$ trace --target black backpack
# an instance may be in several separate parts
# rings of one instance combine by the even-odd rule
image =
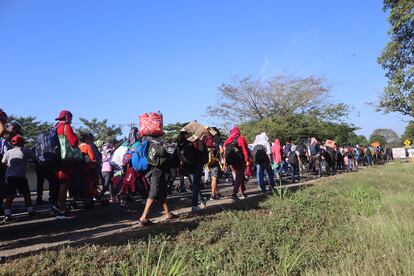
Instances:
[[[47,164],[54,164],[60,160],[60,145],[58,136],[55,128],[53,127],[48,130],[43,132],[38,135],[34,150],[37,158],[39,162]]]
[[[186,142],[180,146],[180,159],[183,164],[184,167],[187,168],[191,166],[195,161],[195,154],[194,150],[195,150],[192,144],[193,143]]]
[[[255,164],[260,165],[262,165],[270,162],[269,158],[266,152],[266,148],[263,145],[259,144],[257,145],[255,145],[252,150],[252,154]]]
[[[296,153],[291,151],[288,156],[288,163],[292,165],[297,165],[298,163],[298,158]]]
[[[149,146],[147,160],[150,165],[160,168],[161,167],[165,164],[168,159],[168,154],[164,144],[160,141],[158,141],[154,139],[149,139],[150,144]]]
[[[236,137],[233,141],[233,142],[227,145],[226,148],[226,163],[229,165],[239,165],[243,163],[244,162],[244,158],[242,150],[238,145],[238,137]]]

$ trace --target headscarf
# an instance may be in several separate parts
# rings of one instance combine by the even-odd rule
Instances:
[[[275,139],[275,140],[274,144],[272,148],[273,158],[275,163],[282,163],[282,159],[281,148],[282,150],[280,139]]]
[[[129,133],[128,141],[128,145],[131,147],[133,145],[137,142],[138,142],[138,128],[136,127],[132,127]]]
[[[258,135],[256,135],[255,142],[254,140],[253,147],[254,147],[259,144],[265,146],[269,143],[268,141],[268,137],[264,131],[263,133],[262,133]]]
[[[231,130],[230,135],[226,140],[225,139],[224,146],[226,146],[232,143],[235,139],[241,135],[241,133],[238,127],[235,126],[235,127]]]

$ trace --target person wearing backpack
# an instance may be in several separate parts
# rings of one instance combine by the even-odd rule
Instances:
[[[225,158],[224,163],[224,171],[226,171],[229,165],[234,177],[234,186],[232,196],[232,200],[245,199],[247,196],[245,190],[245,177],[244,173],[246,168],[250,166],[252,162],[250,152],[248,148],[248,144],[246,138],[242,136],[240,131],[238,127],[234,127],[231,131],[229,137],[225,140],[224,145],[224,154]],[[240,199],[237,195],[240,189],[242,196]]]
[[[28,159],[32,159],[36,163],[36,159],[33,154],[29,149],[24,147],[25,141],[21,135],[16,135],[11,140],[14,147],[6,152],[2,159],[2,165],[7,165],[6,174],[6,191],[5,212],[4,222],[8,222],[12,219],[11,208],[14,199],[16,195],[16,190],[24,196],[25,204],[30,217],[39,214],[33,210],[28,182],[26,174]]]
[[[275,140],[272,147],[272,152],[273,162],[272,169],[273,169],[276,176],[279,180],[279,182],[281,181],[281,177],[280,175],[282,171],[283,167],[282,166],[283,161],[282,157],[283,155],[281,143],[280,139],[275,139]]]
[[[310,147],[309,145],[310,161],[309,168],[310,172],[316,173],[319,177],[320,176],[320,172],[321,152],[321,146],[317,139],[314,137],[312,137],[311,140]]]
[[[61,161],[59,165],[57,173],[60,185],[59,190],[58,202],[57,206],[51,206],[56,213],[56,219],[63,220],[73,219],[76,217],[67,211],[66,206],[67,191],[77,171],[78,166],[82,159],[82,155],[78,147],[78,136],[75,134],[71,125],[73,116],[71,112],[63,109],[55,120],[58,122],[55,127],[59,138],[61,155]]]
[[[272,158],[272,149],[267,136],[264,132],[258,135],[257,135],[253,144],[252,153],[253,159],[256,166],[257,181],[260,188],[262,192],[266,192],[266,186],[264,180],[264,176],[265,172],[267,173],[270,190],[272,190],[275,188],[274,173],[271,166]]]
[[[366,147],[366,151],[365,153],[367,158],[367,162],[369,166],[372,166],[373,165],[373,161],[372,150],[370,146],[368,146]]]
[[[162,137],[155,137],[145,136],[141,138],[143,144],[145,140],[148,140],[149,144],[147,160],[149,167],[148,171],[145,174],[145,178],[149,185],[149,190],[148,195],[143,213],[138,220],[138,224],[141,226],[148,226],[153,224],[151,220],[148,217],[150,209],[155,201],[159,201],[162,205],[165,216],[165,220],[173,219],[176,216],[170,211],[167,199],[168,191],[168,185],[166,176],[170,168],[167,161],[168,157],[164,147],[166,143]]]
[[[201,184],[203,168],[206,163],[207,149],[205,145],[202,140],[192,137],[187,140],[184,134],[183,139],[180,144],[180,149],[181,163],[184,170],[189,172],[190,177],[192,185],[192,213],[198,213],[202,209],[206,209],[206,200],[204,196],[201,191]]]
[[[83,166],[83,181],[86,185],[87,197],[92,203],[92,199],[97,196],[97,187],[99,180],[100,168],[97,155],[92,145],[94,145],[92,135],[87,133],[81,135],[79,148],[84,157],[85,163]],[[83,187],[81,187],[81,188],[83,192]]]
[[[208,150],[208,160],[207,167],[211,176],[211,193],[210,200],[218,200],[221,196],[218,190],[218,179],[219,173],[221,169],[220,167],[221,157],[222,151],[223,153],[222,141],[220,137],[220,133],[218,129],[214,127],[211,128],[215,133],[214,137],[208,130],[206,133],[206,137],[210,137],[211,143],[206,143]]]
[[[291,172],[292,182],[295,183],[296,178],[299,178],[299,152],[298,154],[296,145],[292,145],[289,153],[287,158],[288,160],[289,165],[291,169]]]

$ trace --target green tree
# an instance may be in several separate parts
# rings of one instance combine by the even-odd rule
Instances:
[[[349,111],[349,107],[343,103],[335,104],[329,101],[330,89],[324,78],[312,76],[303,78],[296,78],[283,75],[277,75],[267,79],[255,79],[251,77],[240,79],[236,78],[233,84],[223,84],[219,89],[219,98],[216,105],[208,107],[207,112],[210,116],[219,119],[221,124],[222,122],[239,123],[243,123],[253,121],[258,121],[269,118],[282,117],[287,117],[294,114],[299,115],[310,115],[314,118],[331,121],[340,121],[346,117]]]
[[[389,15],[388,20],[391,26],[389,32],[390,40],[384,49],[382,54],[378,59],[378,61],[386,71],[386,75],[388,79],[388,84],[381,98],[377,109],[386,112],[396,112],[413,117],[414,115],[414,0],[384,0],[384,11],[389,11]]]
[[[400,140],[400,138],[398,134],[394,131],[391,129],[386,129],[380,128],[374,130],[370,137],[377,137],[377,138],[382,137],[386,144],[393,145],[399,144]],[[369,139],[372,140],[371,138]]]
[[[271,118],[267,118],[260,120],[247,122],[239,125],[243,135],[245,135],[249,142],[253,141],[256,135],[262,132],[266,132],[269,138],[272,139],[278,138],[284,141],[289,138],[296,142],[305,138],[315,137],[320,140],[333,139],[339,144],[345,144],[350,143],[350,138],[356,136],[354,132],[357,128],[344,123],[340,123],[326,122],[322,120],[318,120],[310,116],[293,114],[289,116]]]
[[[23,136],[24,136],[27,143],[26,144],[27,147],[32,147],[35,143],[39,134],[43,131],[44,131],[52,127],[52,124],[46,123],[48,122],[43,122],[39,121],[36,117],[32,116],[24,117],[11,115],[10,117],[9,115],[9,122],[15,121],[19,123],[22,127]]]
[[[378,142],[382,145],[386,146],[387,144],[387,142],[384,136],[378,135],[371,135],[370,138],[370,143]]]
[[[181,129],[188,124],[188,122],[186,123],[177,122],[177,123],[165,125],[163,128],[163,129],[165,133],[165,137],[167,140],[168,141],[173,141],[173,137],[176,135],[178,135]]]
[[[94,135],[95,139],[96,140],[100,140],[104,142],[107,142],[111,141],[116,140],[118,136],[122,134],[122,128],[114,125],[108,125],[108,120],[106,119],[99,121],[98,119],[94,118],[92,120],[88,120],[84,118],[79,118],[81,122],[85,125],[77,129],[78,134],[88,133],[92,133]]]
[[[405,140],[409,139],[412,143],[414,140],[414,121],[410,121],[412,122],[409,122],[406,128],[404,133],[401,138],[401,143],[403,144]]]

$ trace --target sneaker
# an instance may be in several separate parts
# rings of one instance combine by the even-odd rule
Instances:
[[[12,215],[5,215],[3,219],[4,224],[5,223],[9,223],[8,222],[12,221],[13,217],[12,219]]]
[[[213,195],[211,196],[210,197],[211,202],[212,201],[219,200],[219,197],[217,196]]]
[[[59,220],[68,220],[75,219],[76,217],[75,215],[71,214],[68,212],[60,212],[58,213],[60,214],[56,215],[56,219]]]
[[[242,196],[239,198],[242,200],[246,199],[248,197],[247,194],[243,193],[242,192]]]
[[[200,210],[201,209],[205,209],[207,206],[206,201],[202,200],[199,205]]]
[[[191,213],[198,213],[202,211],[203,210],[199,207],[195,206],[193,206],[191,210]]]
[[[231,199],[236,201],[241,199],[235,194],[234,193],[231,197]]]

